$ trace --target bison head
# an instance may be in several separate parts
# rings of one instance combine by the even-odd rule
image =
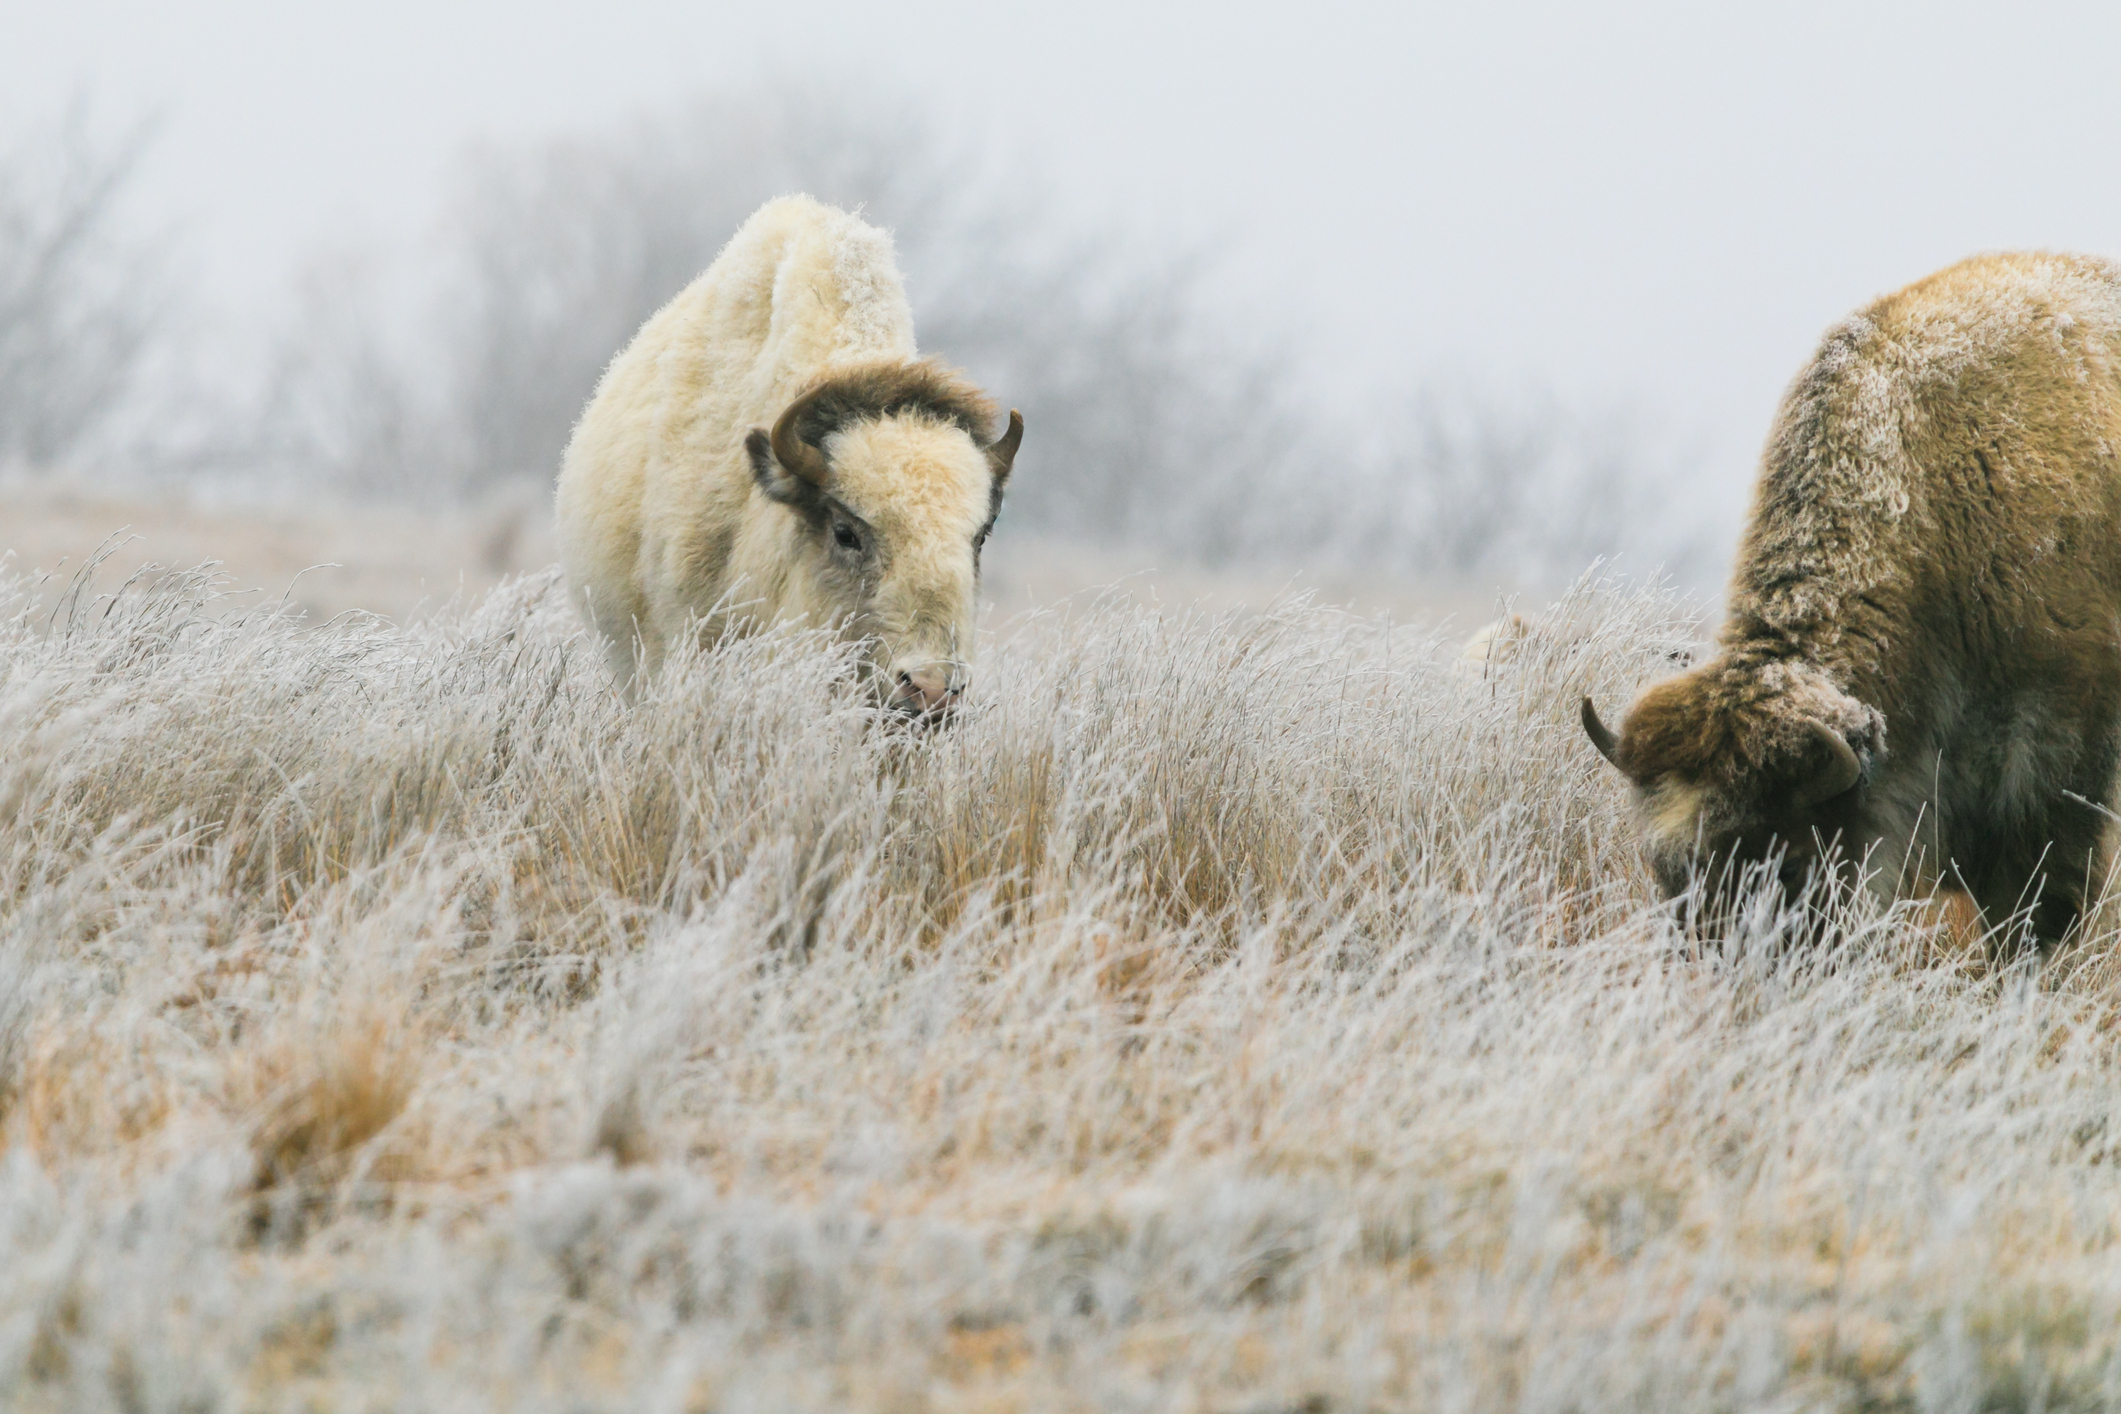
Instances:
[[[1651,866],[1662,889],[1673,898],[1689,895],[1698,880],[1713,894],[1730,882],[1768,869],[1778,875],[1786,893],[1800,892],[1819,867],[1853,869],[1867,761],[1883,748],[1883,720],[1877,712],[1838,689],[1820,671],[1800,663],[1741,664],[1720,659],[1645,691],[1615,734],[1601,722],[1588,696],[1581,705],[1582,724],[1594,747],[1633,784]]]
[[[787,408],[771,430],[754,428],[745,441],[756,483],[767,497],[794,511],[799,530],[788,598],[817,622],[833,624],[868,645],[865,661],[884,703],[911,717],[934,721],[951,711],[969,679],[981,551],[997,515],[1023,430],[1022,416],[1012,410],[1005,433],[989,443],[972,431],[986,422],[984,398],[930,363],[904,363],[859,370],[822,383]]]

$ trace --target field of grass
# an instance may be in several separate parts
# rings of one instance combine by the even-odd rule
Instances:
[[[0,569],[31,580],[51,575],[63,582],[98,553],[104,557],[96,588],[108,589],[141,565],[219,565],[231,589],[252,591],[247,598],[231,593],[220,609],[269,602],[324,620],[354,609],[403,619],[490,588],[509,574],[540,567],[557,559],[541,497],[526,496],[437,512],[384,505],[291,504],[278,507],[202,502],[171,489],[159,494],[99,488],[74,478],[0,478]]]
[[[437,510],[384,503],[295,502],[274,507],[203,500],[172,486],[157,493],[96,487],[79,478],[10,478],[0,474],[0,569],[33,579],[55,574],[62,582],[91,557],[104,556],[96,588],[106,590],[146,563],[190,566],[213,562],[236,591],[219,602],[219,610],[262,603],[286,606],[321,621],[355,609],[403,621],[429,615],[514,575],[539,570],[558,559],[547,496],[533,489],[498,494],[485,503]],[[1371,572],[1307,563],[1217,573],[1136,550],[1022,536],[1004,523],[989,556],[981,597],[999,619],[1010,618],[1085,592],[1117,587],[1140,602],[1231,607],[1259,605],[1282,591],[1312,592],[1325,602],[1390,613],[1403,622],[1452,622],[1461,634],[1495,615],[1497,598],[1490,585],[1416,584]]]
[[[1990,972],[1951,960],[1911,909],[1833,905],[1824,943],[1790,946],[1791,919],[1762,905],[1728,938],[1688,945],[1660,911],[1636,854],[1621,785],[1574,724],[1581,692],[1618,705],[1697,629],[1656,592],[1581,590],[1509,664],[1454,672],[1455,640],[1298,603],[1223,614],[1109,598],[1000,625],[954,728],[915,734],[876,720],[822,644],[767,638],[684,659],[632,710],[620,703],[546,572],[414,623],[351,619],[325,627],[216,602],[205,575],[145,579],[108,598],[18,578],[0,590],[0,1404],[15,1410],[727,1411],[2030,1410],[2121,1406],[2121,1063],[2102,969]]]

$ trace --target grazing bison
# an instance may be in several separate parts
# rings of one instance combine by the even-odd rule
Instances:
[[[865,662],[889,705],[924,718],[942,714],[964,688],[971,656],[980,550],[994,522],[1023,429],[1016,412],[999,440],[988,440],[995,408],[963,375],[916,356],[911,317],[888,235],[850,215],[800,196],[759,209],[702,275],[652,317],[604,374],[568,445],[556,493],[562,553],[568,584],[630,695],[687,632],[713,637],[794,619],[832,627],[869,644]]]
[[[2121,265],[2068,255],[2016,254],[1972,258],[1880,300],[1834,328],[1786,394],[1766,448],[1715,657],[1642,693],[1614,735],[1585,698],[1582,721],[1594,744],[1635,786],[1654,870],[1669,893],[1682,893],[1694,868],[1761,861],[1783,850],[1782,881],[1791,886],[1827,858],[1844,871],[1866,856],[1879,892],[1964,891],[1993,926],[2021,913],[2044,948],[2067,934],[2106,878],[2105,810],[2114,795],[2121,674]]]

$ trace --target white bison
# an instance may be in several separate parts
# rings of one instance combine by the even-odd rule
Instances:
[[[995,408],[963,375],[917,356],[910,313],[888,234],[805,196],[769,202],[744,224],[706,271],[650,319],[605,372],[567,447],[556,495],[563,564],[571,590],[629,695],[686,633],[714,637],[800,619],[868,643],[865,660],[889,705],[924,718],[943,714],[966,686],[981,548],[993,524],[1023,429],[1015,411],[999,440],[988,440]]]

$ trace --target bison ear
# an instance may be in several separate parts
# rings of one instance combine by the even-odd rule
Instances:
[[[985,449],[997,489],[1007,480],[1022,439],[1024,426],[1020,412],[1012,408],[1009,417],[1008,426],[1002,435]]]
[[[746,435],[745,444],[756,483],[767,496],[782,504],[804,510],[818,507],[823,499],[822,491],[815,483],[783,466],[775,456],[768,431],[762,427],[755,427]]]

